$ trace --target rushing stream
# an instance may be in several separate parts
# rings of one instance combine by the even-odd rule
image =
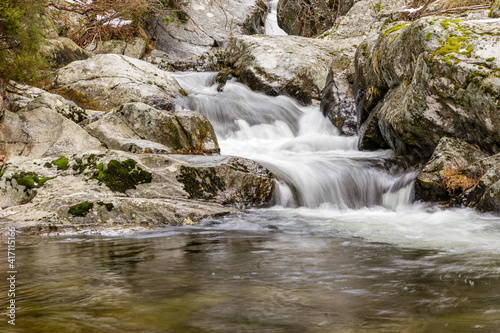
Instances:
[[[17,277],[16,286],[17,318],[15,327],[2,322],[1,332],[175,332],[281,332],[285,333],[374,332],[500,332],[500,217],[464,209],[446,210],[412,201],[411,190],[415,172],[388,151],[362,152],[356,150],[356,137],[341,137],[316,107],[301,107],[289,98],[264,96],[230,80],[221,92],[217,91],[213,73],[179,73],[175,76],[189,95],[181,104],[206,115],[214,125],[223,154],[237,155],[257,160],[275,173],[279,180],[276,206],[203,222],[198,226],[167,228],[163,230],[131,233],[119,229],[106,235],[75,234],[55,237],[18,237],[16,251]],[[5,281],[1,286],[0,304],[7,305],[7,285]],[[7,271],[5,259],[0,265],[2,275]]]

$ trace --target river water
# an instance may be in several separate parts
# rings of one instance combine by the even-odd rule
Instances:
[[[18,237],[16,296],[17,312],[16,327],[1,323],[1,332],[284,332],[311,333],[348,332],[500,332],[500,217],[464,209],[445,210],[435,206],[412,202],[412,181],[417,173],[389,151],[361,152],[356,149],[356,137],[341,137],[316,107],[302,107],[287,97],[268,97],[230,80],[219,93],[212,73],[179,73],[175,76],[189,95],[181,104],[206,115],[214,125],[223,154],[243,156],[257,160],[275,173],[279,180],[275,206],[217,219],[203,221],[200,225],[138,232],[119,229],[100,235],[77,234],[42,237]],[[0,304],[7,305],[7,283],[1,283]],[[0,277],[5,282],[6,262],[1,262]]]

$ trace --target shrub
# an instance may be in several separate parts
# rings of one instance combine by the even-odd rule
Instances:
[[[44,34],[41,17],[45,10],[46,0],[40,0],[34,1],[30,0],[0,0],[0,85],[3,86],[11,80],[23,83],[34,84],[38,83],[45,75],[45,70],[48,69],[48,61],[43,57],[39,51],[44,39]]]

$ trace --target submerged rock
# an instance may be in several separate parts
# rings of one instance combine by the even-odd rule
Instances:
[[[500,44],[498,40],[500,29],[500,21],[476,20],[464,20],[441,17],[429,17],[415,22],[403,22],[390,26],[377,37],[369,40],[358,48],[356,56],[356,92],[359,97],[358,104],[358,113],[360,126],[373,111],[383,140],[399,154],[408,154],[422,158],[429,158],[441,138],[446,136],[463,140],[478,147],[489,154],[498,152],[500,148],[500,119],[494,115],[499,112],[500,82],[497,69],[500,65]],[[382,93],[375,104],[369,101],[373,99],[373,92]]]
[[[294,36],[235,36],[228,42],[226,63],[235,68],[242,82],[248,84],[252,89],[263,91],[270,95],[286,94],[306,104],[311,103],[311,99],[319,99],[326,82],[327,75],[331,64],[335,57],[336,43],[332,41],[318,40]]]
[[[76,61],[57,71],[53,88],[55,92],[73,101],[82,108],[105,111],[126,103],[135,102],[141,102],[162,110],[174,110],[174,98],[181,95],[182,90],[175,79],[168,73],[147,62],[121,55],[103,54],[81,61]]]
[[[172,113],[161,111],[142,103],[130,103],[121,106],[103,116],[97,121],[90,124],[85,127],[88,132],[112,149],[117,149],[137,153],[167,154],[171,153],[192,154],[219,154],[219,149],[215,133],[209,121],[201,114],[191,111],[179,111]]]
[[[9,159],[3,166],[0,181],[0,204],[4,221],[13,224],[20,230],[36,231],[40,229],[75,228],[94,226],[109,226],[114,224],[171,225],[190,224],[203,218],[223,215],[245,207],[265,206],[271,202],[274,190],[274,181],[270,172],[256,163],[242,158],[214,156],[174,156],[150,154],[139,155],[116,151],[89,151],[57,158],[31,159],[16,157]]]
[[[15,112],[5,111],[1,120],[2,124],[0,131],[0,154],[10,156],[24,156],[32,158],[39,158],[43,156],[52,156],[93,149],[101,149],[101,142],[89,134],[73,121],[85,116],[83,110],[73,105],[60,96],[45,93],[32,100]]]

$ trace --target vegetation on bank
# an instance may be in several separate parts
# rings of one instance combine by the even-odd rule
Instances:
[[[121,39],[125,40],[135,36],[146,37],[143,29],[149,15],[157,15],[163,17],[167,22],[184,21],[190,19],[181,8],[181,3],[176,0],[95,0],[91,1],[79,0],[66,1],[62,0],[0,0],[0,89],[12,80],[21,83],[25,83],[37,86],[46,75],[50,67],[49,61],[40,51],[44,44],[46,29],[49,29],[47,17],[54,16],[57,21],[58,16],[66,14],[76,15],[77,23],[67,31],[68,36],[80,46],[85,47],[92,43],[114,39]]]
[[[23,83],[35,84],[44,77],[44,70],[48,69],[48,61],[39,52],[44,40],[44,32],[41,18],[45,10],[46,0],[0,0],[0,86],[3,86],[11,80]]]

